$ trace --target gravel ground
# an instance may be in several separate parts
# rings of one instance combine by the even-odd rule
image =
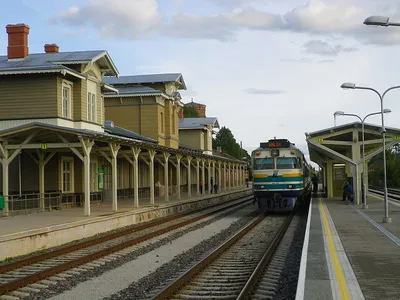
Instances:
[[[294,217],[300,217],[299,224],[297,228],[292,242],[290,248],[290,252],[292,255],[287,258],[286,262],[279,281],[279,286],[277,290],[277,294],[274,299],[277,300],[290,300],[296,298],[297,285],[301,259],[302,250],[308,214],[309,203],[301,207]]]
[[[173,242],[173,249],[180,248],[175,245],[176,239],[177,239],[192,231],[202,228],[224,218],[229,220],[230,219],[225,217],[233,214],[232,211],[230,211],[194,225],[186,227],[184,230],[174,233],[170,233],[162,237],[155,238],[156,242],[150,244],[140,248],[128,255],[124,256],[105,265],[90,271],[82,273],[67,280],[60,282],[55,286],[51,286],[49,289],[43,290],[39,293],[23,299],[46,299],[53,296],[55,299],[101,299],[102,297],[93,298],[86,293],[83,295],[75,294],[75,295],[63,298],[62,294],[59,298],[54,296],[70,290],[91,278],[101,276],[112,270],[137,259],[141,256],[165,245],[169,245],[170,248]],[[226,236],[241,226],[250,219],[244,215],[256,209],[251,206],[244,210],[236,209],[233,211],[237,211],[235,214],[240,219],[224,231]],[[141,291],[136,291],[141,295],[148,290],[145,286],[139,290]],[[153,278],[148,283],[153,287],[157,281]],[[126,287],[134,280],[128,276],[130,282],[124,287]],[[231,217],[231,223],[234,222],[234,216]],[[158,258],[150,261],[154,264]],[[197,237],[196,241],[199,242],[200,237]],[[143,299],[140,295],[138,299]],[[216,234],[218,231],[212,233]],[[139,283],[143,281],[144,280],[140,280]],[[108,293],[109,296],[112,293]]]
[[[204,240],[189,250],[177,256],[171,261],[163,265],[154,272],[136,282],[132,283],[129,287],[103,299],[112,300],[138,299],[143,300],[154,294],[154,290],[158,290],[185,271],[189,266],[194,264],[201,257],[211,250],[219,246],[223,242],[243,227],[252,219],[259,214],[254,207],[251,213],[235,222],[226,229],[208,239]]]

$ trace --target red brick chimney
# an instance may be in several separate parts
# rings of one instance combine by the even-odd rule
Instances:
[[[46,44],[44,45],[44,49],[46,53],[58,53],[59,51],[59,47],[58,45],[53,43],[54,44]]]
[[[9,23],[6,27],[6,31],[8,34],[8,47],[7,49],[8,59],[26,58],[29,54],[28,41],[28,36],[30,27],[24,24],[17,24],[13,25]]]

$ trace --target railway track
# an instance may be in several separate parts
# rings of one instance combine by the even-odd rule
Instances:
[[[400,202],[400,190],[391,188],[388,188],[388,197],[392,200],[399,202]],[[384,195],[384,192],[382,187],[371,186],[370,188],[369,186],[369,193],[370,193],[382,196]]]
[[[136,250],[138,244],[174,230],[201,220],[223,211],[246,205],[254,198],[251,196],[247,196],[228,203],[224,203],[190,212],[185,213],[151,222],[141,225],[128,228],[86,241],[74,244],[41,254],[32,256],[6,264],[0,265],[0,299],[16,299],[29,295],[30,292],[39,292],[41,288],[46,288],[50,285],[55,284],[59,281],[102,265],[112,260]]]
[[[284,263],[283,253],[278,254],[277,260],[270,267],[270,271],[264,272],[293,218],[293,213],[288,216],[260,216],[252,221],[240,231],[216,249],[155,295],[151,295],[151,299],[247,299],[255,292],[266,296],[262,289],[269,288],[269,284],[276,285],[280,273],[276,269],[278,265]],[[263,279],[268,283],[259,283]]]

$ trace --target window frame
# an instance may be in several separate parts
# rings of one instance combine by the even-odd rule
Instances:
[[[62,156],[60,160],[60,191],[63,193],[74,193],[74,157],[68,156]],[[70,190],[64,190],[64,174],[66,173],[64,170],[64,162],[69,162],[71,167],[69,172],[70,176],[70,184],[71,186]]]
[[[283,168],[279,166],[279,160],[286,160],[290,159],[291,161],[296,163],[297,165],[299,162],[299,161],[297,157],[277,157],[276,160],[276,169],[292,169],[290,170],[295,169],[299,169],[302,167],[300,166],[301,167],[297,166],[295,168],[293,164],[291,165],[294,167],[288,168]],[[288,165],[286,164],[285,164],[286,166]]]
[[[87,121],[90,122],[97,123],[98,118],[97,117],[97,83],[91,80],[88,80],[87,89],[86,105],[87,109]]]
[[[253,162],[254,168],[254,170],[274,170],[276,166],[276,161],[274,157],[266,157],[262,158],[254,158],[254,164]],[[271,168],[256,168],[257,164],[256,162],[258,161],[258,160],[262,162],[262,161],[267,160],[272,160],[273,163]],[[261,164],[260,166],[262,166]]]
[[[71,119],[72,119],[72,85],[64,81],[62,84],[61,101],[61,114],[62,118]],[[64,94],[64,90],[67,90],[68,92],[67,107],[65,107]],[[68,115],[64,115],[65,110],[66,108],[67,114]]]

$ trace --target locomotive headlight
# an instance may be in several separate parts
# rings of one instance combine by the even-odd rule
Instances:
[[[289,190],[290,189],[294,188],[294,186],[290,184],[291,185],[288,185]]]

